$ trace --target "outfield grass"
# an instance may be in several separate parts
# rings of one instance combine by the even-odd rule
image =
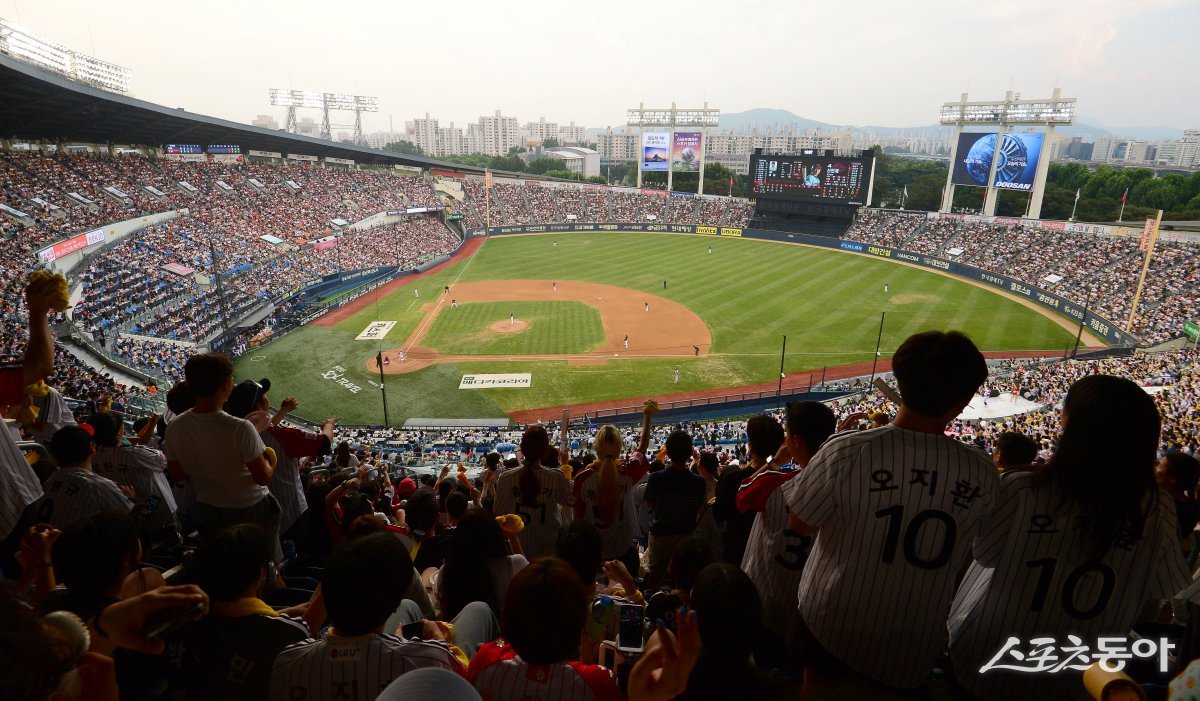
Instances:
[[[460,304],[458,309],[448,308],[442,310],[431,326],[421,345],[447,355],[532,355],[585,353],[602,344],[605,335],[597,308],[575,301],[535,301],[531,302],[480,302]],[[517,333],[497,333],[488,329],[496,321],[508,325],[510,313],[529,326]]]
[[[667,297],[691,309],[709,325],[714,340],[710,356],[692,359],[615,359],[603,366],[568,366],[566,362],[500,362],[441,365],[386,379],[392,422],[411,416],[438,417],[499,416],[510,410],[774,381],[778,377],[782,337],[787,335],[786,373],[871,360],[882,313],[886,313],[881,348],[886,357],[910,334],[926,329],[959,329],[969,334],[983,350],[1061,350],[1073,342],[1073,334],[1039,313],[985,289],[927,271],[852,254],[763,241],[629,233],[602,233],[499,237],[487,240],[474,258],[418,281],[329,329],[306,327],[239,360],[238,378],[267,376],[277,383],[276,400],[291,393],[303,402],[298,413],[313,419],[337,413],[345,422],[379,424],[382,416],[381,402],[365,389],[356,396],[321,374],[342,365],[347,380],[369,388],[379,378],[366,370],[367,359],[377,351],[399,347],[421,321],[420,302],[438,298],[444,285],[460,281],[539,279],[577,280],[621,286]],[[459,375],[468,372],[533,372],[531,389],[457,390]],[[353,340],[373,320],[398,321],[387,339],[377,344]],[[681,368],[680,383],[672,382],[675,367]],[[420,288],[421,300],[414,299],[412,288]]]

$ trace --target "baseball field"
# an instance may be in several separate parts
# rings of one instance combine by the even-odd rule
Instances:
[[[237,378],[271,378],[273,402],[292,395],[300,401],[299,415],[312,419],[338,415],[347,424],[381,425],[383,414],[377,353],[383,353],[386,391],[391,424],[410,418],[502,417],[521,410],[608,400],[643,398],[777,381],[783,337],[787,337],[784,370],[792,383],[830,367],[871,361],[883,312],[881,355],[885,360],[909,334],[925,329],[960,329],[986,351],[1044,350],[1055,355],[1074,342],[1074,327],[1066,320],[967,282],[897,263],[853,254],[765,241],[639,233],[561,234],[496,237],[470,241],[451,263],[418,278],[404,278],[238,359]],[[459,389],[461,377],[481,373],[531,373],[530,386],[492,389]],[[373,322],[396,322],[385,335],[368,341],[355,339]]]

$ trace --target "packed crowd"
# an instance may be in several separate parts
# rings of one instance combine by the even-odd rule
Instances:
[[[1081,305],[1086,304],[1098,314],[1125,328],[1144,260],[1138,239],[1059,231],[1047,231],[1040,228],[948,220],[929,220],[922,214],[904,214],[861,210],[853,227],[845,234],[846,239],[879,244],[952,259],[1004,274],[1050,290]],[[1132,332],[1149,345],[1182,335],[1182,326],[1200,307],[1200,250],[1193,244],[1160,241],[1156,246]]]
[[[168,397],[168,415],[136,418],[106,400],[90,402],[80,419],[36,426],[39,417],[16,411],[17,424],[51,456],[32,465],[16,451],[11,430],[0,436],[0,568],[7,580],[0,601],[7,625],[0,642],[0,697],[25,699],[68,698],[73,684],[95,698],[284,699],[695,700],[823,698],[1071,698],[1083,691],[1080,670],[1136,636],[1157,640],[1182,635],[1196,591],[1183,553],[1197,523],[1196,400],[1195,358],[1184,353],[1077,363],[1011,362],[993,376],[972,341],[959,333],[925,332],[906,339],[892,360],[899,405],[874,397],[841,409],[801,401],[774,415],[683,428],[655,425],[656,403],[648,401],[638,427],[601,426],[574,450],[559,450],[555,431],[534,425],[519,431],[510,456],[488,451],[477,477],[448,464],[436,474],[411,475],[375,451],[341,441],[335,417],[307,432],[282,422],[299,405],[269,379],[235,381],[229,359],[217,354],[192,355]],[[955,418],[978,391],[1014,391],[1060,407],[1071,421],[1039,427],[1009,424],[983,452]],[[6,407],[54,371],[48,291],[33,281],[27,289],[29,321],[22,364],[2,387]],[[1054,674],[1020,672],[1028,638],[1098,646],[1085,664]],[[1105,680],[1130,692],[1196,683],[1195,649],[1185,648],[1159,672],[1143,667]],[[1078,599],[1073,589],[1028,564],[1048,552],[1061,571],[1142,572],[1147,576],[1114,578],[1103,596]],[[1139,384],[1173,386],[1153,399]],[[464,432],[463,439],[487,444],[495,435]],[[731,435],[741,443],[729,451],[712,447]],[[930,520],[938,521],[939,538],[922,536]]]
[[[693,225],[722,225],[746,227],[754,213],[753,203],[725,198],[666,197],[661,194],[633,193],[598,187],[578,188],[549,188],[531,182],[523,186],[497,182],[491,193],[492,225],[525,225],[569,222],[568,215],[574,215],[579,222],[643,223],[652,222]],[[482,180],[467,177],[463,182],[464,195],[477,214],[470,226],[481,226],[486,194]]]

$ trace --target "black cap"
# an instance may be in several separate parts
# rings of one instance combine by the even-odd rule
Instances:
[[[264,378],[259,381],[245,380],[236,385],[233,389],[223,408],[228,413],[239,418],[243,418],[254,410],[263,395],[269,391],[271,384],[268,379]]]

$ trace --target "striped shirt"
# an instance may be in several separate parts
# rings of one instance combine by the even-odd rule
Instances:
[[[981,451],[939,434],[922,433],[890,425],[876,429],[837,435],[824,445],[805,469],[783,488],[788,509],[808,525],[819,528],[799,586],[799,613],[817,640],[836,658],[855,671],[891,687],[916,688],[927,678],[941,648],[957,573],[965,563],[972,542],[992,508],[998,480],[992,461]]]
[[[44,485],[44,494],[35,505],[35,521],[49,524],[60,530],[83,518],[103,511],[116,510],[128,513],[133,507],[132,503],[111,480],[81,468],[59,468],[53,472]]]
[[[1143,500],[1144,521],[1140,533],[1121,533],[1113,547],[1098,561],[1088,555],[1091,548],[1086,532],[1078,526],[1079,511],[1055,483],[1039,483],[1033,472],[1006,473],[1001,481],[995,513],[974,545],[974,560],[956,594],[949,621],[950,647],[957,677],[972,694],[983,699],[1069,697],[1081,688],[1080,673],[1032,674],[992,670],[979,675],[979,670],[1003,650],[1010,636],[1021,639],[1020,652],[1027,652],[1030,638],[1056,636],[1061,647],[1067,635],[1075,635],[1095,650],[1097,637],[1127,638],[1144,602],[1175,597],[1191,580],[1177,537],[1173,501],[1167,492],[1158,488]],[[1005,654],[1002,663],[1021,664]]]
[[[309,639],[288,647],[276,659],[272,670],[269,698],[273,701],[370,701],[376,698],[393,680],[414,669],[429,667],[443,668],[462,674],[466,672],[445,643],[404,639],[390,634],[377,634],[349,637],[343,637],[327,634],[324,639]]]
[[[92,464],[93,473],[107,478],[119,485],[133,486],[137,502],[144,503],[154,496],[160,503],[147,520],[150,526],[174,525],[174,514],[177,509],[176,502],[166,473],[167,467],[165,456],[159,451],[141,446],[98,446]]]
[[[497,479],[493,511],[498,515],[514,513],[521,517],[526,526],[518,537],[525,555],[531,562],[539,557],[554,556],[561,523],[558,506],[571,506],[571,484],[560,471],[540,468],[534,470],[541,487],[537,500],[531,504],[523,502],[519,478],[526,467],[505,471]]]
[[[577,661],[570,661],[549,665],[531,665],[522,660],[505,640],[499,640],[482,646],[470,663],[466,676],[486,701],[622,701],[623,697],[612,672],[597,665],[586,665]]]
[[[56,432],[63,427],[77,425],[74,416],[62,395],[59,391],[51,387],[46,395],[34,401],[34,406],[39,410],[35,424],[25,428],[37,442],[48,443]]]
[[[781,636],[786,636],[788,624],[797,607],[797,594],[802,572],[812,544],[812,538],[803,536],[791,529],[782,487],[800,472],[794,470],[786,471],[771,470],[760,473],[744,483],[737,493],[737,508],[743,512],[756,514],[740,566],[755,584],[763,603],[764,626]]]
[[[599,470],[588,467],[575,475],[573,486],[574,516],[576,520],[588,520],[596,526],[600,533],[603,545],[603,556],[605,560],[617,559],[626,554],[634,544],[637,516],[633,495],[634,487],[648,471],[649,465],[644,455],[637,453],[621,468],[618,477],[619,490],[618,509],[612,521],[605,521],[600,514],[598,501]]]
[[[297,458],[328,454],[330,445],[328,438],[324,434],[277,426],[273,426],[260,434],[264,445],[275,450],[278,461],[267,488],[279,503],[281,508],[281,532],[287,532],[308,507],[300,479]]]
[[[25,508],[42,496],[43,490],[36,474],[18,447],[15,437],[7,425],[0,425],[0,476],[0,540],[5,539],[16,526]]]

